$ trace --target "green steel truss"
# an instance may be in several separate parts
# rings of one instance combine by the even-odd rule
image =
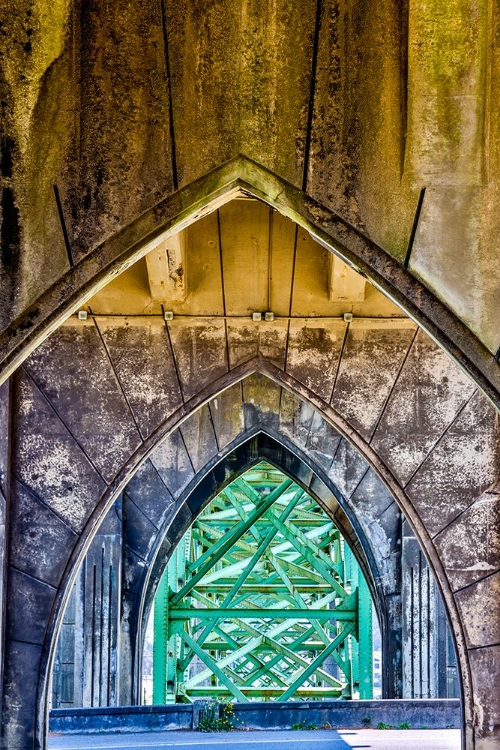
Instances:
[[[200,697],[222,697],[244,702],[253,699],[275,700],[353,697],[372,698],[372,603],[367,584],[350,550],[332,521],[307,493],[271,465],[262,462],[229,485],[204,510],[173,553],[157,591],[154,604],[153,703],[191,701]]]

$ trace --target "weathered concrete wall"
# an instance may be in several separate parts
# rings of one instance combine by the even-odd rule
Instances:
[[[105,507],[102,503],[94,514],[98,497],[112,498],[149,448],[206,398],[219,393],[209,414],[181,430],[155,453],[155,469],[167,487],[173,482],[181,490],[191,483],[211,441],[201,436],[216,432],[219,451],[249,427],[278,428],[285,436],[296,419],[298,396],[310,401],[360,449],[401,502],[432,563],[451,614],[464,683],[468,741],[471,745],[472,704],[475,700],[476,747],[484,747],[496,735],[496,710],[490,689],[498,640],[496,580],[499,567],[495,547],[488,544],[491,514],[496,513],[498,496],[492,488],[498,472],[496,412],[436,346],[420,332],[409,341],[407,325],[399,332],[405,345],[383,349],[376,329],[363,331],[356,348],[357,327],[335,321],[291,327],[283,371],[261,358],[227,374],[226,352],[232,349],[219,325],[177,321],[155,337],[144,337],[139,366],[134,367],[127,350],[112,351],[92,321],[64,326],[40,347],[15,377],[11,513],[4,709],[4,747],[26,746],[36,731],[43,734],[43,706],[25,686],[43,681],[49,649],[53,606],[59,607],[72,565],[78,560],[77,543],[89,538]],[[154,407],[155,393],[150,398],[151,425],[142,432],[151,436],[144,445],[138,426],[145,417],[144,400],[133,398],[146,380],[177,385],[162,395],[172,415],[161,425],[163,414]],[[345,495],[358,494],[360,503],[369,509],[373,492],[362,468],[356,478],[354,461],[346,475],[334,476],[344,453],[340,448],[329,470]],[[321,461],[324,445],[339,438],[311,430],[312,421],[296,428],[304,434],[305,448]],[[256,367],[282,381],[285,390],[268,388],[259,376],[219,392]],[[368,400],[370,378],[380,384],[380,371],[393,373],[385,399]],[[460,540],[468,537],[468,518],[475,518],[478,542],[463,555]],[[189,505],[174,520],[180,528],[191,521]],[[373,348],[374,366],[365,370],[368,342],[380,342]],[[116,335],[129,328],[125,319],[117,322]],[[281,399],[282,424],[277,426],[275,414]],[[476,617],[479,607],[485,614],[478,628]],[[472,673],[473,693],[469,693],[468,668]],[[287,387],[296,390],[297,396],[288,396]],[[164,346],[173,356],[164,358]],[[246,406],[242,413],[242,387]],[[163,336],[163,346],[153,351]]]
[[[380,723],[397,727],[406,722],[413,728],[436,728],[458,727],[460,723],[460,705],[458,700],[396,700],[386,701],[382,700],[370,701],[313,701],[278,703],[261,703],[235,704],[235,716],[246,729],[290,729],[295,723],[314,724],[319,728],[328,722],[333,728],[356,728],[365,727],[368,723],[363,719],[369,719],[368,726],[375,728]]]
[[[235,716],[245,729],[290,729],[293,724],[301,722],[306,724],[313,723],[319,728],[326,723],[338,728],[356,728],[366,726],[365,718],[370,717],[369,726],[376,727],[379,722],[397,726],[406,721],[413,727],[439,728],[458,727],[460,723],[460,706],[458,700],[410,701],[376,701],[340,702],[336,701],[275,703],[271,706],[267,703],[235,704]],[[61,709],[52,711],[50,717],[50,730],[59,733],[89,733],[159,731],[196,728],[202,700],[191,705],[159,706],[129,706],[107,709]]]
[[[189,729],[193,729],[193,705],[182,704],[159,706],[127,706],[87,709],[58,709],[51,711],[48,729],[52,732],[68,734],[75,733],[100,733],[145,732]]]
[[[485,0],[477,3],[454,1],[444,7],[438,2],[409,4],[408,89],[408,145],[404,168],[415,183],[426,189],[410,267],[475,330],[483,332],[483,338],[492,349],[496,344],[493,309],[498,305],[500,287],[498,278],[487,275],[493,261],[485,245],[491,230],[498,222],[490,213],[490,199],[496,192],[498,161],[497,147],[491,141],[498,126],[498,107],[489,100],[498,81],[498,61],[497,42],[498,6]],[[480,289],[466,281],[467,274],[457,272],[458,257],[473,270],[477,280],[481,277]]]
[[[184,186],[240,152],[247,155],[343,215],[400,260],[406,256],[420,189],[427,188],[410,267],[495,353],[500,343],[495,324],[500,302],[494,238],[498,235],[498,147],[499,99],[498,8],[487,0],[455,0],[444,9],[439,2],[385,0],[375,6],[366,0],[330,0],[319,5],[312,2],[245,3],[242,7],[229,0],[216,5],[136,0],[124,9],[120,3],[22,1],[14,8],[3,2],[1,75],[3,127],[3,263],[7,273],[1,315],[4,327],[87,252],[176,188]],[[471,268],[471,274],[457,273],[456,268]]]
[[[425,287],[436,292],[494,354],[498,350],[499,270],[496,255],[499,217],[500,101],[499,8],[489,0],[454,0],[450,3],[334,0],[312,6],[289,2],[237,6],[229,0],[213,8],[200,4],[135,0],[125,9],[115,0],[102,5],[92,2],[2,2],[0,82],[1,264],[0,317],[2,353],[15,345],[23,357],[41,318],[48,324],[75,292],[110,267],[109,246],[92,251],[110,236],[121,254],[142,239],[138,226],[119,233],[166,195],[179,202],[177,213],[193,203],[175,191],[241,151],[343,215],[401,261],[409,252],[410,277],[400,276],[401,300],[414,298],[417,312],[425,306]],[[355,328],[341,325],[293,324],[283,347],[271,352],[264,337],[234,331],[232,344],[220,322],[192,328],[174,320],[169,341],[162,329],[155,338],[172,362],[157,362],[149,346],[139,369],[134,358],[99,343],[105,332],[82,331],[78,355],[69,341],[49,340],[15,380],[16,419],[10,509],[7,632],[5,686],[6,744],[15,747],[32,728],[37,708],[35,693],[21,689],[45,670],[44,623],[65,585],[68,561],[77,543],[92,532],[95,503],[127,470],[122,467],[164,421],[163,407],[174,422],[196,405],[184,403],[219,376],[231,382],[228,371],[251,350],[271,360],[283,378],[344,428],[401,496],[433,562],[452,611],[457,606],[455,627],[465,679],[469,745],[488,750],[499,741],[500,709],[491,702],[498,670],[498,544],[497,427],[492,409],[420,333],[408,349],[400,340],[393,357],[377,357],[373,332],[367,334],[368,368],[361,379],[356,372],[363,359],[359,346],[347,361]],[[457,356],[472,340],[461,330],[444,344]],[[432,322],[448,314],[430,300],[425,308]],[[398,268],[377,254],[376,260],[389,279]],[[498,383],[498,366],[493,357],[487,358],[488,378]],[[201,199],[219,186],[209,177],[195,197]],[[333,220],[307,199],[304,204],[327,222]],[[152,230],[160,225],[165,204],[153,213]],[[148,382],[163,394],[159,400],[145,395]],[[418,196],[424,197],[418,222],[413,222]],[[109,405],[117,431],[104,418]],[[54,293],[41,304],[44,289]],[[241,337],[252,346],[234,346]],[[25,319],[18,316],[33,302]],[[417,276],[424,287],[410,285]]]

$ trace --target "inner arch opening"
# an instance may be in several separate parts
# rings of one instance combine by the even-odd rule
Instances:
[[[373,656],[373,607],[368,585],[352,552],[337,526],[315,500],[302,488],[269,463],[261,461],[234,480],[206,506],[178,544],[166,566],[154,600],[153,631],[148,627],[143,665],[143,695],[146,703],[191,702],[197,698],[213,698],[236,701],[359,698],[372,700],[374,693]],[[152,671],[147,668],[152,654]]]

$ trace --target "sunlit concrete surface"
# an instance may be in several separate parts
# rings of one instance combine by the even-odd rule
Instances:
[[[181,748],[185,750],[202,748],[210,746],[217,747],[226,746],[232,750],[282,750],[282,748],[296,748],[302,750],[344,750],[351,748],[370,750],[460,750],[460,729],[434,730],[344,730],[240,732],[205,734],[197,732],[172,732],[148,734],[130,734],[124,735],[112,734],[104,736],[90,735],[50,736],[49,741],[49,750],[127,750],[131,748],[138,750],[148,750],[152,748]]]

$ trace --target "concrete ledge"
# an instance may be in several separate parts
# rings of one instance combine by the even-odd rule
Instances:
[[[364,727],[377,728],[379,723],[396,727],[406,722],[412,729],[422,728],[437,729],[461,727],[460,700],[434,699],[436,700],[299,701],[283,703],[255,702],[233,704],[238,728],[259,730],[280,729],[289,729],[296,724],[314,724],[317,728],[328,725],[334,728],[357,728]],[[196,728],[200,705],[181,704],[158,706],[129,706],[101,708],[57,709],[50,712],[49,731],[56,733],[148,732],[189,729]]]
[[[60,709],[52,710],[49,717],[49,732],[68,734],[66,733],[146,732],[163,731],[184,729],[189,730],[193,728],[193,706],[186,704],[176,704],[174,705],[144,706],[130,706],[91,708]]]
[[[333,728],[357,728],[364,727],[377,728],[379,723],[398,727],[405,722],[412,728],[427,728],[431,729],[457,728],[461,727],[461,716],[460,701],[451,699],[407,700],[395,700],[312,701],[279,703],[272,704],[263,702],[239,703],[234,705],[236,718],[242,723],[237,725],[250,729],[288,729],[295,724],[313,724],[318,727],[328,724]]]

